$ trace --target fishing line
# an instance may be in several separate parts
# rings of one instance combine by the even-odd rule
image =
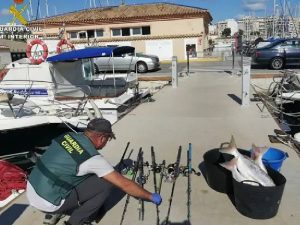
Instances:
[[[175,187],[176,182],[177,178],[179,175],[179,168],[181,157],[181,153],[182,149],[181,145],[178,150],[177,157],[175,164],[174,171],[174,179],[172,187],[171,195],[170,195],[168,211],[165,221],[165,225],[169,225],[169,218],[172,204],[173,198]]]
[[[139,158],[138,165],[139,175],[137,179],[137,181],[142,188],[143,188],[146,181],[144,174],[144,168],[143,155],[143,151],[141,151],[140,156],[140,160]],[[138,206],[139,214],[139,220],[144,220],[144,200],[141,198],[139,198],[139,208]]]
[[[139,167],[139,163],[141,159],[142,149],[143,148],[140,148],[138,153],[137,160],[134,166],[133,172],[132,181],[135,181],[136,177]],[[127,195],[123,211],[120,223],[120,225],[122,225],[124,221],[125,216],[127,209],[130,199],[130,195],[128,193]]]
[[[154,149],[152,145],[151,147],[151,151],[152,163],[153,176],[154,186],[154,192],[157,193],[158,193],[157,181],[156,176],[157,170],[157,166],[156,162]],[[156,212],[157,216],[156,223],[158,225],[160,224],[159,211],[159,207],[160,206],[156,205]]]

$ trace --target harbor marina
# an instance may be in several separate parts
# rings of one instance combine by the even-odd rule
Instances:
[[[201,163],[203,159],[203,155],[207,150],[219,147],[220,143],[227,141],[231,134],[234,134],[239,146],[244,149],[249,149],[253,141],[258,145],[270,145],[267,135],[274,129],[279,127],[268,113],[269,117],[263,117],[256,104],[252,103],[247,107],[241,107],[237,100],[240,95],[241,77],[218,72],[197,72],[179,79],[179,84],[177,88],[166,86],[153,96],[156,101],[152,104],[143,104],[133,110],[121,120],[114,124],[113,129],[117,136],[116,140],[108,144],[107,150],[112,149],[112,151],[103,150],[103,154],[114,164],[118,163],[126,143],[130,140],[133,151],[132,159],[136,156],[138,148],[143,147],[145,161],[150,159],[150,146],[154,146],[156,153],[156,158],[159,163],[164,158],[167,164],[174,162],[178,146],[182,146],[184,151],[187,147],[188,143],[192,143],[194,152],[193,157],[193,166],[196,170],[201,169]],[[170,218],[171,224],[197,224],[201,221],[208,224],[252,224],[253,220],[241,215],[235,208],[226,195],[222,195],[210,189],[205,180],[204,175],[199,177],[193,176],[192,181],[191,201],[192,201],[190,222],[187,221],[186,208],[186,179],[180,176],[177,181]],[[299,200],[296,196],[299,170],[297,166],[298,159],[294,151],[277,144],[277,146],[287,151],[290,157],[280,171],[287,177],[287,182],[278,214],[270,220],[254,220],[258,224],[281,224],[285,222],[289,224],[297,224],[298,220],[297,207]],[[25,195],[21,195],[11,205],[21,204],[28,207],[14,219],[13,225],[22,225],[29,222],[34,225],[40,224],[45,215],[28,205]],[[125,198],[107,213],[99,224],[119,224],[124,205]],[[137,201],[131,199],[125,219],[126,224],[140,223],[137,213]],[[162,222],[168,210],[168,199],[170,195],[170,185],[164,181],[161,194],[164,200],[160,208],[160,213]],[[155,224],[155,207],[146,204],[145,217],[143,224]],[[149,189],[153,188],[151,182],[147,182],[145,186]],[[63,225],[64,217],[58,224]],[[9,205],[4,211],[12,209]],[[183,154],[183,165],[185,159]]]

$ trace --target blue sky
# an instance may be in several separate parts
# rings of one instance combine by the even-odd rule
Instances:
[[[140,4],[158,2],[167,2],[177,4],[199,7],[208,9],[214,19],[212,23],[229,18],[238,18],[244,15],[257,15],[255,16],[271,15],[273,10],[273,0],[124,0],[126,4]],[[101,6],[104,7],[108,5],[115,5],[120,4],[121,0],[48,0],[49,16],[55,15],[55,13],[60,14],[67,12],[78,10],[90,7],[90,2],[95,3],[97,7]],[[4,24],[11,21],[12,17],[8,10],[9,6],[15,2],[12,0],[0,0],[0,24]],[[289,0],[291,6],[290,11],[294,16],[297,12],[300,17],[300,10],[297,6],[300,2],[300,0]],[[40,11],[39,16],[46,16],[46,9],[45,4],[46,0],[40,0]],[[37,6],[38,0],[32,0],[33,8],[33,18],[36,18]],[[279,10],[283,4],[284,0],[276,0]],[[27,12],[23,12],[26,19],[27,19]],[[24,3],[28,3],[30,0],[24,0]],[[17,5],[19,10],[23,5]]]

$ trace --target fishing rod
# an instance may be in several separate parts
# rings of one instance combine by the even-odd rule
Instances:
[[[127,167],[126,166],[125,164],[124,166],[124,159],[127,151],[130,144],[130,142],[127,142],[127,144],[122,156],[117,167],[117,171],[120,172],[123,170],[123,166]]]
[[[132,148],[127,158],[127,159],[131,159],[130,158],[134,150]]]
[[[140,148],[138,153],[137,160],[135,163],[133,171],[132,181],[135,181],[137,172],[138,172],[139,166],[139,162],[141,158],[142,152],[142,148]],[[122,225],[124,221],[125,216],[129,202],[130,198],[130,196],[128,193],[127,195],[123,211],[120,223],[120,225]]]
[[[151,148],[151,152],[152,164],[153,174],[154,188],[154,192],[157,193],[158,193],[157,181],[156,176],[157,170],[157,166],[156,162],[154,149],[152,145]],[[161,224],[160,223],[159,212],[159,207],[160,206],[156,205],[157,223],[157,225]]]
[[[182,149],[181,145],[178,150],[177,157],[176,161],[174,165],[174,179],[172,187],[171,195],[169,200],[169,204],[168,213],[167,213],[165,225],[169,225],[169,219],[171,207],[174,193],[176,181],[178,176],[179,176],[179,168],[181,157],[181,153]]]
[[[144,167],[143,156],[143,152],[141,152],[140,157],[138,164],[139,176],[137,177],[137,181],[142,188],[146,182],[146,179],[144,175]],[[138,206],[139,214],[139,220],[144,220],[144,200],[141,198],[139,198],[139,208]]]
[[[158,192],[160,195],[161,191],[162,183],[164,175],[165,166],[166,162],[164,159],[158,168],[160,169],[159,174],[160,172],[160,181],[158,189]]]
[[[191,214],[190,210],[191,204],[191,181],[192,165],[192,146],[190,142],[188,147],[187,154],[187,164],[188,172],[187,176],[188,180],[187,189],[187,219],[190,223]]]

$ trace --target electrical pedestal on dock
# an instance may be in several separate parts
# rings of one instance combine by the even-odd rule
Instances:
[[[177,62],[177,56],[173,56],[172,59],[172,86],[173,88],[177,88],[178,86],[178,77]]]
[[[242,94],[242,106],[249,106],[250,102],[250,85],[251,67],[251,57],[242,57]]]

